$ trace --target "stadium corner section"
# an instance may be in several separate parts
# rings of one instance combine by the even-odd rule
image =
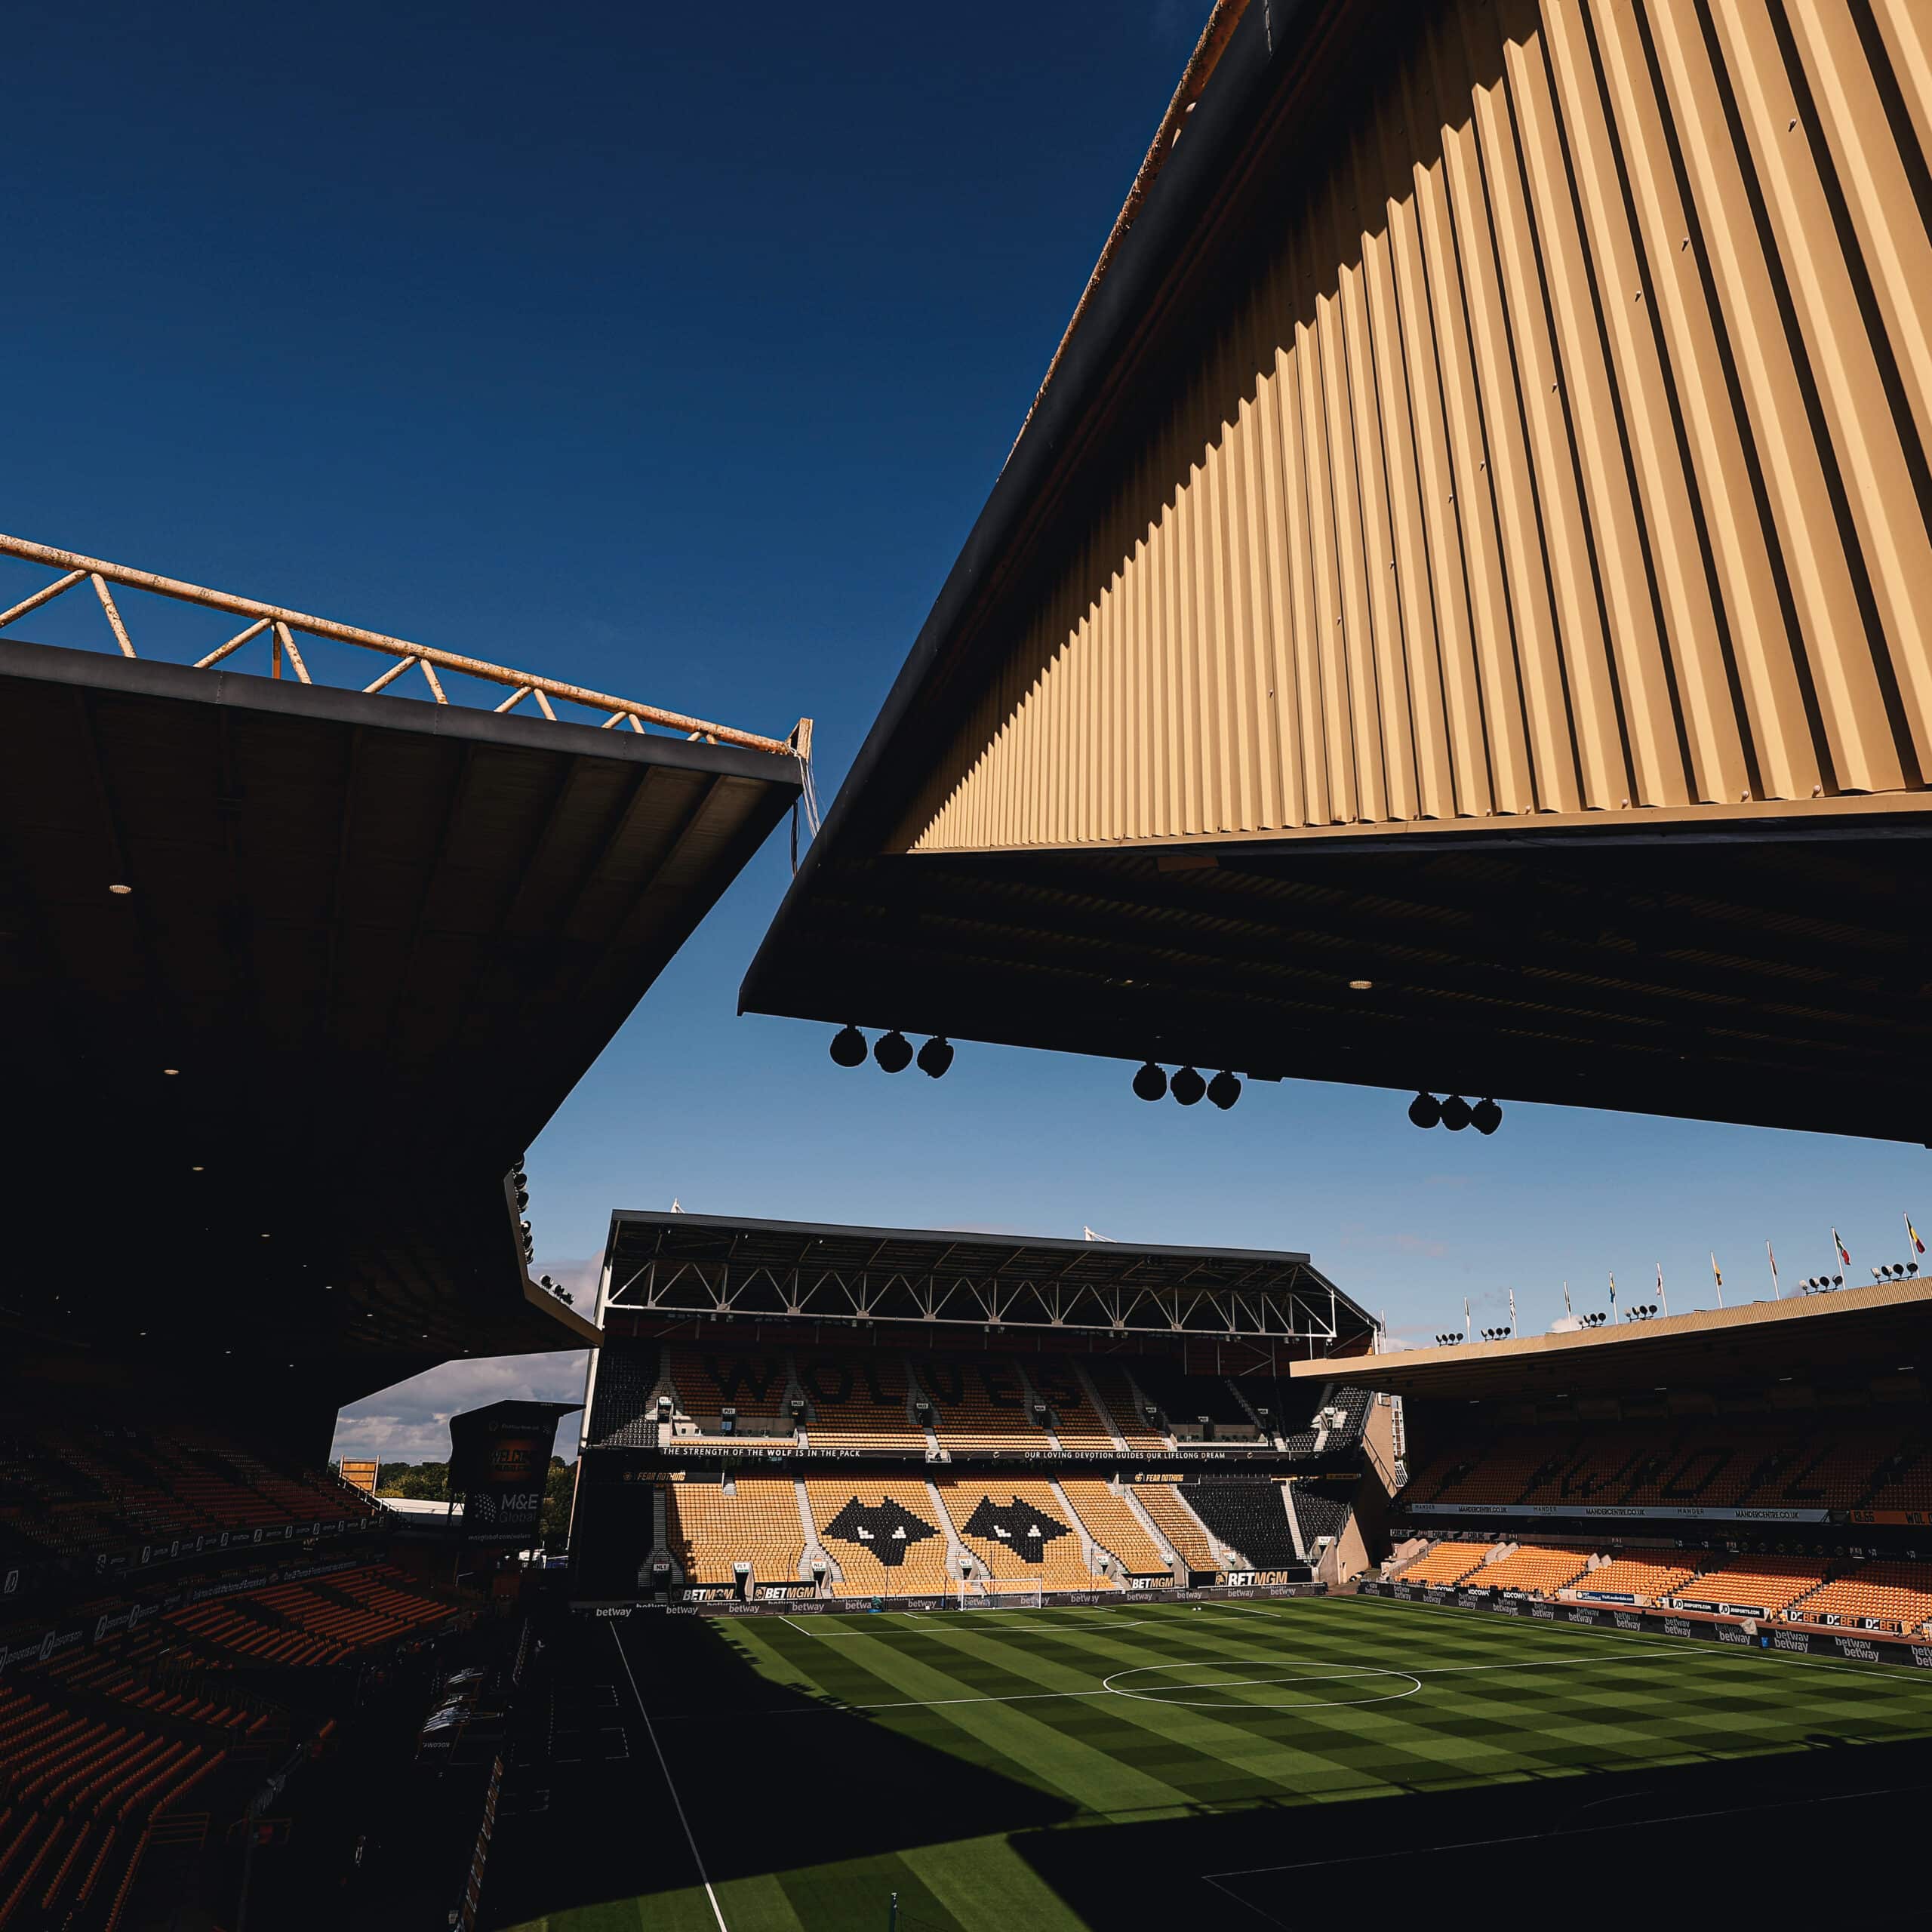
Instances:
[[[468,705],[460,664],[432,705],[313,681],[292,634],[345,630],[272,608],[246,635],[273,630],[275,675],[240,675],[222,647],[201,667],[137,656],[140,624],[100,652],[0,641],[0,927],[33,942],[0,949],[0,982],[12,1011],[5,1164],[20,1201],[0,1298],[0,1739],[35,1746],[0,1754],[0,1917],[91,1932],[194,1909],[229,1915],[241,1882],[239,1820],[273,1782],[272,1817],[331,1818],[328,1829],[269,1832],[249,1866],[291,1927],[323,1913],[355,1849],[352,1807],[328,1799],[332,1778],[392,1780],[403,1817],[418,1724],[462,1663],[452,1707],[506,1669],[446,1544],[340,1483],[322,1467],[340,1406],[454,1357],[583,1346],[595,1326],[531,1283],[521,1152],[802,787],[793,749],[648,734],[619,700],[616,728]],[[423,1851],[432,1898],[379,1850],[377,1829],[355,1906],[360,1922],[382,1923],[387,1894],[440,1919],[463,1885]],[[85,558],[98,585],[205,603],[194,586]],[[470,1715],[456,1727],[472,1752],[488,1734]]]

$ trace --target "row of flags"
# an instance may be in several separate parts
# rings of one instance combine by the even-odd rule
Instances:
[[[1909,1214],[1903,1217],[1912,1253],[1922,1257],[1927,1251]],[[1835,1226],[1832,1230],[1832,1241],[1840,1266],[1850,1267],[1851,1259],[1849,1249]],[[1713,1250],[1710,1254],[1710,1263],[1719,1307],[1723,1307],[1724,1276]],[[1661,1262],[1657,1265],[1656,1290],[1661,1312],[1667,1316],[1669,1309]],[[1773,1280],[1774,1298],[1781,1298],[1777,1268],[1773,1244],[1767,1239],[1767,1254]],[[1609,1302],[1612,1312],[1617,1307],[1617,1288],[1614,1272],[1609,1275]],[[1513,1334],[1516,1324],[1514,1292],[1510,1291],[1510,1331]],[[1567,1282],[1564,1290],[1566,1314],[1571,1312],[1571,1300]],[[1470,1318],[1469,1300],[1465,1298],[1465,1324],[1466,1331]]]
[[[1908,1212],[1902,1217],[1912,1253],[1921,1257],[1926,1253],[1925,1245]],[[1850,1251],[1835,1226],[1831,1230],[1831,1240],[1840,1266],[1848,1268],[1851,1264]],[[1710,1263],[1719,1307],[1723,1306],[1724,1275],[1713,1251],[1710,1254]],[[1767,1239],[1767,1254],[1774,1283],[1774,1298],[1782,1298],[1773,1243]],[[1664,1313],[1669,1312],[1661,1262],[1657,1268],[1657,1291]],[[1614,1272],[1610,1276],[1610,1304],[1614,1309],[1617,1304],[1617,1290]]]

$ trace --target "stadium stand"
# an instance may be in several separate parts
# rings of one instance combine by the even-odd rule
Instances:
[[[1434,1546],[1401,1571],[1401,1580],[1406,1583],[1447,1587],[1472,1578],[1500,1546],[1493,1544],[1446,1542]]]
[[[1090,1358],[1084,1364],[1091,1382],[1112,1423],[1115,1432],[1135,1452],[1159,1453],[1173,1447],[1170,1439],[1146,1422],[1140,1400],[1128,1368],[1123,1361],[1105,1358]]]
[[[808,1405],[807,1437],[814,1449],[859,1448],[924,1452],[928,1445],[925,1432],[909,1420],[908,1374],[903,1358],[890,1352],[855,1350],[840,1352],[800,1352],[796,1359],[798,1383]]]
[[[1794,1555],[1764,1555],[1724,1558],[1672,1593],[1676,1601],[1690,1607],[1728,1605],[1750,1614],[1766,1616],[1776,1614],[1825,1583],[1831,1567],[1827,1560]]]
[[[211,1434],[192,1429],[143,1431],[52,1426],[32,1439],[0,1442],[0,1540],[14,1561],[85,1565],[94,1558],[169,1539],[223,1532],[268,1531],[318,1518],[334,1521],[376,1514],[378,1505],[331,1477],[275,1468]]]
[[[1220,1568],[1219,1559],[1202,1525],[1185,1502],[1178,1488],[1165,1484],[1150,1484],[1137,1487],[1136,1495],[1153,1523],[1192,1570],[1204,1572]]]
[[[807,1477],[804,1483],[818,1539],[844,1574],[833,1585],[834,1595],[842,1597],[944,1594],[959,1586],[947,1571],[949,1541],[924,1483],[908,1479],[857,1482],[835,1477]]]
[[[1014,1358],[969,1357],[936,1354],[921,1356],[915,1364],[918,1386],[934,1404],[935,1433],[942,1447],[949,1450],[1007,1449],[1019,1447],[1051,1448],[1046,1434],[1035,1426],[1030,1414],[1030,1401],[1017,1361]]]
[[[980,1561],[992,1586],[1010,1582],[1036,1585],[1043,1591],[1084,1591],[1111,1586],[1111,1579],[1096,1577],[1088,1567],[1078,1531],[1066,1520],[1066,1512],[1048,1481],[988,1483],[961,1479],[941,1481],[937,1489],[962,1546]]]
[[[1609,1561],[1576,1578],[1571,1587],[1576,1590],[1614,1597],[1627,1596],[1638,1604],[1648,1604],[1671,1595],[1697,1573],[1703,1555],[1664,1550],[1626,1549],[1613,1556]]]
[[[611,1339],[599,1351],[588,1440],[594,1446],[651,1448],[657,1446],[657,1425],[648,1412],[660,1370],[656,1347],[646,1343]]]
[[[1180,1486],[1189,1503],[1214,1534],[1244,1557],[1250,1566],[1270,1569],[1291,1567],[1305,1561],[1296,1551],[1278,1482],[1265,1481],[1190,1478]]]
[[[1053,1430],[1063,1449],[1070,1451],[1112,1451],[1116,1443],[1109,1423],[1098,1414],[1084,1392],[1073,1362],[1063,1355],[1044,1355],[1028,1360],[1027,1371],[1035,1389],[1048,1404]]]
[[[1294,1505],[1306,1545],[1312,1549],[1321,1537],[1340,1538],[1346,1527],[1352,1508],[1352,1485],[1332,1488],[1309,1480],[1297,1479],[1293,1490]]]
[[[1214,1427],[1252,1433],[1254,1420],[1228,1380],[1220,1376],[1186,1374],[1177,1365],[1151,1356],[1136,1360],[1136,1378],[1145,1395],[1161,1409],[1174,1433],[1204,1418]]]
[[[1124,1498],[1114,1493],[1105,1481],[1094,1478],[1062,1477],[1059,1486],[1094,1541],[1115,1558],[1118,1564],[1129,1575],[1168,1577],[1168,1563]]]
[[[1586,1549],[1524,1543],[1484,1567],[1481,1580],[1485,1588],[1547,1596],[1581,1577],[1587,1571],[1592,1553]]]
[[[1359,1446],[1374,1399],[1372,1391],[1350,1385],[1337,1385],[1327,1392],[1327,1407],[1339,1412],[1339,1420],[1331,1423],[1321,1444],[1324,1452],[1344,1451]]]
[[[1243,1378],[1238,1386],[1257,1411],[1266,1411],[1263,1419],[1269,1433],[1280,1440],[1287,1454],[1304,1457],[1314,1454],[1320,1435],[1312,1421],[1320,1390],[1312,1382],[1286,1378]]]
[[[718,1485],[697,1483],[667,1486],[666,1527],[671,1548],[690,1583],[730,1585],[735,1580],[735,1563],[749,1561],[753,1580],[759,1582],[797,1581],[805,1546],[794,1481],[786,1478],[740,1477],[731,1494]]]
[[[1537,1504],[1558,1514],[1564,1504],[1662,1507],[1676,1502],[1699,1507],[1780,1506],[1919,1508],[1932,1493],[1932,1475],[1922,1437],[1909,1425],[1850,1427],[1813,1417],[1781,1421],[1669,1418],[1650,1425],[1628,1422],[1507,1430],[1484,1438],[1456,1440],[1438,1451],[1415,1473],[1408,1494],[1417,1502]]]
[[[784,1406],[789,1377],[789,1353],[783,1349],[732,1350],[672,1343],[665,1349],[665,1364],[676,1392],[679,1408],[706,1435],[722,1434],[722,1411],[728,1406],[735,1411],[736,1432],[789,1435],[792,1425]]]
[[[1926,1565],[1907,1562],[1879,1561],[1860,1563],[1845,1575],[1795,1601],[1785,1614],[1789,1617],[1807,1621],[1838,1620],[1894,1629],[1908,1634],[1919,1632],[1932,1622],[1932,1578]]]

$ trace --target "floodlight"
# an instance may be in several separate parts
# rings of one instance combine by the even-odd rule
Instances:
[[[830,1045],[830,1055],[835,1064],[845,1068],[853,1068],[862,1064],[866,1056],[867,1047],[865,1038],[854,1026],[848,1025],[834,1035]]]
[[[916,1063],[920,1070],[931,1078],[939,1079],[948,1071],[953,1061],[955,1051],[949,1041],[943,1037],[936,1036],[928,1040],[918,1051]]]
[[[1191,1106],[1198,1103],[1206,1093],[1206,1083],[1198,1071],[1191,1066],[1182,1067],[1174,1076],[1170,1084],[1170,1091],[1175,1100],[1184,1106]]]
[[[1832,1285],[1835,1287],[1841,1287],[1843,1284],[1843,1275],[1834,1273],[1831,1278]]]
[[[1468,1103],[1458,1094],[1452,1094],[1442,1102],[1441,1109],[1441,1123],[1451,1131],[1461,1131],[1472,1123],[1472,1110]]]
[[[1132,1085],[1134,1093],[1143,1101],[1155,1102],[1164,1097],[1168,1090],[1168,1080],[1164,1071],[1156,1063],[1149,1060],[1138,1069],[1134,1077]]]
[[[1471,1122],[1481,1134],[1487,1136],[1494,1134],[1502,1121],[1502,1109],[1493,1099],[1485,1098],[1477,1103],[1471,1111]]]
[[[873,1058],[881,1069],[891,1075],[904,1070],[912,1061],[912,1050],[902,1032],[895,1029],[880,1038],[872,1048]]]
[[[1232,1109],[1241,1097],[1242,1089],[1240,1080],[1231,1072],[1224,1070],[1217,1073],[1208,1084],[1207,1096],[1217,1109],[1224,1111]]]
[[[1417,1094],[1408,1108],[1408,1118],[1417,1128],[1426,1130],[1436,1127],[1441,1118],[1441,1104],[1426,1091]]]

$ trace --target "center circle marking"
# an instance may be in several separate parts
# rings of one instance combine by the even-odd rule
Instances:
[[[1421,1679],[1410,1673],[1378,1667],[1338,1665],[1325,1661],[1272,1657],[1204,1660],[1143,1666],[1114,1672],[1102,1680],[1102,1689],[1121,1697],[1164,1705],[1245,1710],[1305,1709],[1372,1704],[1397,1700],[1420,1692]],[[1404,1687],[1367,1696],[1290,1699],[1276,1702],[1180,1696],[1170,1693],[1320,1683],[1339,1684],[1364,1678],[1395,1679]],[[1123,1687],[1122,1680],[1154,1674],[1254,1667],[1287,1666],[1284,1674],[1140,1688]]]

